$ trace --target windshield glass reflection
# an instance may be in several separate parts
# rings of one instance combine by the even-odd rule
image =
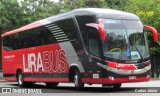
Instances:
[[[126,60],[131,59],[141,59],[148,56],[149,55],[147,42],[146,41],[146,37],[143,31],[143,27],[140,21],[122,20],[107,19],[103,19],[104,25],[104,27],[107,33],[106,41],[103,42],[103,47],[104,55],[107,57],[113,58]]]

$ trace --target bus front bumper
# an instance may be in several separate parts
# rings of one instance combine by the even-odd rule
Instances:
[[[138,82],[142,82],[149,81],[150,80],[150,76],[148,75],[144,77],[140,77],[130,78],[131,77],[125,78],[116,78],[112,77],[106,78],[82,78],[82,82],[84,83],[93,84],[114,84],[123,83]]]
[[[107,70],[108,71],[121,75],[134,75],[141,74],[145,73],[151,69],[151,64],[141,69],[131,70],[126,70],[115,68],[105,65],[98,63],[97,64],[97,65]]]

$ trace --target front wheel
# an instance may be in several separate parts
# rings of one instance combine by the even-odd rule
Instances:
[[[121,82],[120,84],[113,84],[113,88],[117,89],[121,88],[121,84],[122,86]]]
[[[84,83],[81,82],[81,78],[80,73],[77,69],[74,76],[74,83],[77,90],[81,90],[84,86]]]

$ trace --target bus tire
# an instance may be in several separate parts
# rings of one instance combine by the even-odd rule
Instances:
[[[24,78],[22,72],[23,71],[19,71],[17,75],[18,86],[19,85],[21,87],[25,87],[26,85],[26,81],[25,83]]]
[[[36,82],[25,82],[25,83],[27,87],[34,86],[32,85]]]
[[[122,84],[121,83],[117,84],[113,84],[113,88],[116,89],[122,88],[121,87]]]
[[[54,87],[58,86],[59,83],[46,82],[47,83],[45,83],[47,87]]]
[[[114,86],[110,84],[102,84],[102,87],[107,87],[105,86],[109,87],[112,86],[110,87]]]
[[[80,90],[84,87],[84,83],[81,82],[81,76],[79,71],[77,69],[75,72],[74,78],[74,82],[76,90]]]

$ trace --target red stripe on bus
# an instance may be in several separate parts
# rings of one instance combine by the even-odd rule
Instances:
[[[129,78],[114,78],[114,80],[112,80],[108,78],[82,78],[82,82],[85,83],[90,83],[93,84],[91,83],[96,84],[109,84],[122,83],[135,82],[140,82],[149,81],[150,80],[150,76],[149,78],[145,77],[138,77],[134,80],[129,80]]]
[[[108,66],[115,68],[126,70],[136,70],[136,66],[133,64],[125,64],[121,63],[113,62],[108,61]]]
[[[4,77],[5,80],[13,82],[17,81],[16,77]]]
[[[13,34],[24,31],[30,29],[42,26],[43,24],[39,22],[34,22],[32,23],[17,29],[7,32],[1,35],[3,36],[1,37]]]

